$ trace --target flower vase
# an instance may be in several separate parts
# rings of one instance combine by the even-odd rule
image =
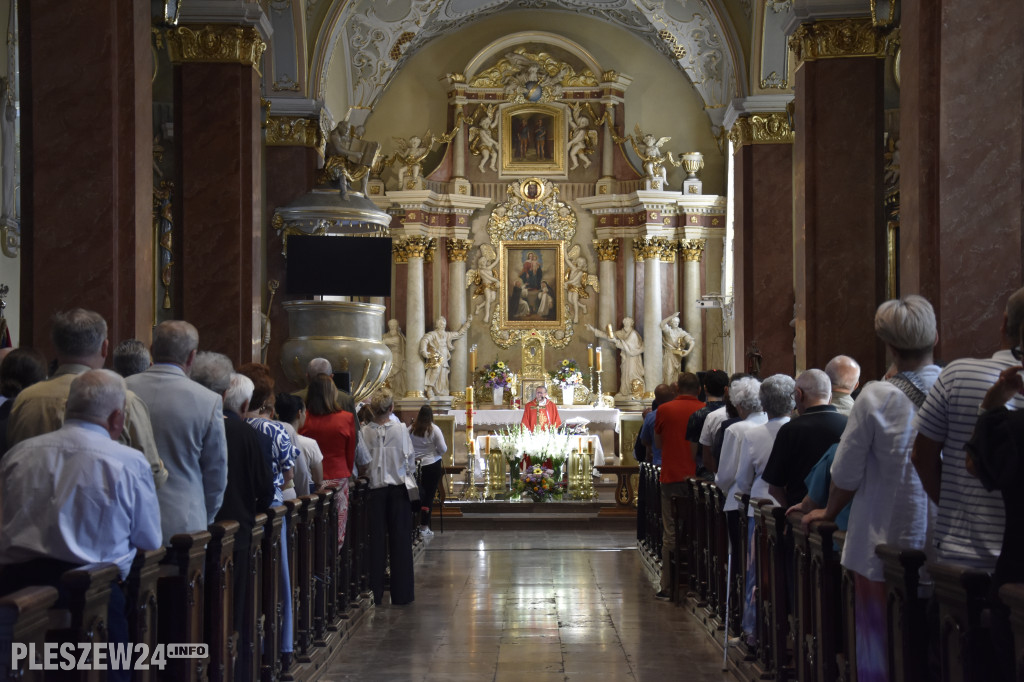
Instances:
[[[503,403],[503,399],[504,389],[499,387],[500,388],[493,388],[493,405],[497,406],[501,406]]]
[[[573,386],[562,388],[563,406],[568,407],[572,407],[574,404],[574,395],[575,387]]]

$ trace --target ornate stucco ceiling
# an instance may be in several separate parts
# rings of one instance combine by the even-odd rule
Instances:
[[[343,55],[349,89],[348,100],[352,105],[372,108],[402,65],[424,45],[478,20],[503,11],[538,9],[562,11],[605,21],[646,40],[685,74],[701,97],[712,122],[719,124],[726,105],[735,97],[746,94],[746,60],[740,36],[749,41],[749,18],[755,0],[351,0],[347,1],[306,0],[307,31],[311,41],[308,97],[322,101],[331,59]]]

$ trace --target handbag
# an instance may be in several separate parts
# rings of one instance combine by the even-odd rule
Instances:
[[[411,503],[412,502],[419,502],[419,487],[414,477],[407,474],[404,478],[405,486]]]

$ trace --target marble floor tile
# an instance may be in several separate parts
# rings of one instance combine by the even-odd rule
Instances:
[[[486,682],[624,681],[682,679],[695,682],[732,681],[731,675],[717,670],[715,649],[701,628],[685,610],[658,601],[635,549],[634,535],[631,531],[461,530],[435,534],[415,565],[417,601],[405,608],[376,608],[332,659],[321,680]]]

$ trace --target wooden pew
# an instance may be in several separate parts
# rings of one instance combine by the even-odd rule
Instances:
[[[755,595],[756,621],[755,631],[757,642],[755,669],[761,677],[774,676],[773,664],[775,653],[773,649],[774,638],[772,628],[772,595],[770,589],[766,589],[771,580],[771,571],[768,541],[769,534],[768,523],[772,502],[762,499],[751,499],[750,504],[754,511],[754,519],[755,527],[752,544],[747,547],[746,553],[754,552]],[[737,596],[741,602],[745,602],[746,594],[746,583]]]
[[[131,643],[144,643],[148,651],[152,652],[157,644],[158,618],[158,590],[157,586],[161,563],[166,555],[166,548],[161,547],[155,550],[136,553],[128,578],[124,585]],[[138,682],[149,682],[157,679],[157,669],[135,670],[132,678]]]
[[[940,639],[937,650],[941,652],[940,662],[942,679],[949,682],[967,682],[993,679],[989,665],[992,659],[988,626],[983,624],[983,611],[988,608],[988,595],[990,576],[984,572],[947,564],[927,562],[927,569],[934,581],[936,598],[939,606]]]
[[[691,565],[688,561],[692,551],[690,526],[695,514],[695,499],[691,488],[682,495],[673,495],[670,501],[673,511],[675,523],[669,530],[673,535],[675,542],[675,550],[669,554],[669,566],[663,566],[661,571],[670,570],[670,592],[673,603],[680,604],[686,599],[690,584],[690,575]]]
[[[211,539],[211,532],[204,530],[172,536],[170,545],[161,567],[158,582],[158,642],[163,644],[176,643],[204,643],[204,576],[206,548]],[[160,678],[194,682],[207,679],[207,659],[168,658],[166,669]]]
[[[281,587],[288,590],[292,606],[292,646],[294,659],[294,652],[298,651],[297,640],[298,633],[297,626],[298,604],[298,583],[296,578],[298,569],[298,512],[302,504],[298,499],[285,501],[283,506],[287,509],[284,515],[285,519],[282,526],[282,534],[287,533],[286,555],[288,582],[287,587]],[[282,629],[284,626],[284,621],[282,616]]]
[[[699,484],[701,492],[701,502],[702,510],[699,527],[695,528],[695,533],[700,534],[699,547],[700,555],[694,558],[699,567],[699,574],[698,590],[703,590],[704,620],[705,624],[716,630],[716,625],[711,622],[717,618],[719,595],[717,589],[717,580],[715,556],[716,549],[715,544],[716,505],[714,484],[700,479]]]
[[[743,613],[746,576],[749,555],[752,550],[748,545],[747,523],[750,500],[747,494],[735,493],[734,498],[738,504],[737,513],[734,518],[739,518],[737,531],[740,538],[738,554],[732,558],[732,567],[729,610],[728,621],[731,627],[730,636],[740,636],[742,632],[741,622]],[[749,658],[753,659],[755,652],[748,652]],[[729,514],[726,514],[726,523],[729,524]]]
[[[802,629],[811,640],[803,647],[810,669],[817,672],[814,678],[818,682],[833,682],[838,679],[837,656],[842,652],[843,638],[843,620],[840,615],[842,606],[841,575],[840,558],[833,541],[836,525],[830,522],[819,521],[811,524],[807,538],[809,556],[808,561],[808,584],[811,590],[810,598],[809,625]]]
[[[890,682],[925,682],[928,668],[920,663],[928,657],[926,600],[919,597],[920,578],[919,572],[926,559],[924,551],[900,548],[894,545],[883,544],[876,547],[876,553],[882,560],[884,569],[887,599],[888,669]]]
[[[713,534],[711,542],[713,548],[710,574],[714,585],[715,603],[716,609],[715,613],[716,629],[724,628],[726,613],[726,596],[728,584],[728,559],[729,545],[727,523],[723,508],[725,497],[724,492],[713,483],[709,483],[708,487],[711,497],[710,513],[713,519]]]
[[[846,569],[840,566],[839,570],[840,582],[840,597],[838,606],[834,611],[841,624],[842,634],[836,653],[837,677],[837,682],[855,682],[858,678],[857,673],[856,650],[856,625],[854,616],[855,608],[855,585],[852,573]],[[833,534],[834,543],[838,546],[838,554],[841,556],[847,533],[836,530]]]
[[[260,676],[261,654],[265,633],[265,617],[262,606],[263,588],[263,540],[268,517],[262,513],[256,515],[251,532],[246,575],[245,594],[235,597],[244,599],[245,603],[243,622],[239,634],[239,654],[237,678],[241,680],[256,680]]]
[[[7,679],[25,682],[43,682],[45,673],[41,670],[30,670],[30,664],[34,661],[26,654],[12,670],[12,644],[16,642],[27,646],[34,645],[35,656],[34,662],[42,663],[43,647],[51,622],[50,609],[58,599],[58,593],[55,587],[34,586],[22,589],[0,598],[0,667]]]
[[[292,577],[295,596],[293,604],[295,640],[295,661],[300,662],[309,662],[313,636],[313,584],[315,547],[317,543],[316,530],[316,518],[319,513],[320,497],[315,495],[308,495],[289,502],[296,506],[297,515],[296,544],[296,570]]]
[[[814,622],[813,614],[814,592],[816,587],[812,582],[809,531],[804,529],[802,523],[803,513],[795,512],[787,518],[793,538],[793,557],[795,600],[795,610],[790,614],[789,627],[789,635],[794,654],[794,665],[797,679],[801,682],[810,682],[817,679],[817,661],[814,649],[815,645],[816,632],[813,628]]]
[[[679,599],[685,599],[687,590],[693,596],[697,607],[702,608],[708,606],[707,543],[706,543],[707,509],[703,480],[696,478],[690,478],[686,481],[689,493],[682,510],[686,515],[682,520],[682,527],[684,534],[685,545],[679,545],[677,540],[677,549],[684,563],[685,573],[679,577],[683,580],[680,584],[682,592]]]
[[[1017,682],[1024,682],[1024,584],[1004,584],[999,589],[999,597],[1010,610],[1010,623],[1014,640],[1014,668]]]
[[[339,575],[339,554],[337,550],[338,518],[336,502],[337,490],[331,489],[317,493],[320,499],[320,513],[316,519],[316,530],[318,539],[314,561],[315,570],[314,575],[315,587],[314,591],[313,628],[314,645],[324,646],[329,632],[337,631],[336,621],[340,610],[344,608],[342,602],[342,591],[337,588],[340,584]]]
[[[789,612],[789,600],[787,594],[787,565],[786,546],[784,535],[788,526],[785,516],[785,510],[770,500],[761,503],[765,522],[767,557],[767,582],[759,583],[760,591],[766,593],[768,605],[764,614],[769,635],[769,662],[778,679],[787,679],[793,676],[794,671],[788,646]]]
[[[238,634],[235,630],[233,621],[234,607],[234,555],[235,537],[239,529],[238,521],[221,521],[208,526],[211,538],[206,550],[206,566],[204,624],[206,641],[210,648],[209,675],[210,682],[233,682],[235,678],[235,668],[238,655]]]
[[[369,562],[370,526],[367,508],[369,491],[368,483],[360,479],[355,489],[350,495],[349,530],[346,535],[346,545],[352,539],[352,549],[353,555],[350,579],[350,605],[360,599],[365,599],[370,592],[369,569]]]
[[[264,625],[262,643],[262,650],[259,679],[263,682],[274,682],[279,678],[281,669],[281,644],[282,606],[280,589],[281,573],[281,536],[283,519],[288,509],[283,506],[276,506],[265,510],[266,518],[262,547],[262,580],[261,603],[262,618]]]

